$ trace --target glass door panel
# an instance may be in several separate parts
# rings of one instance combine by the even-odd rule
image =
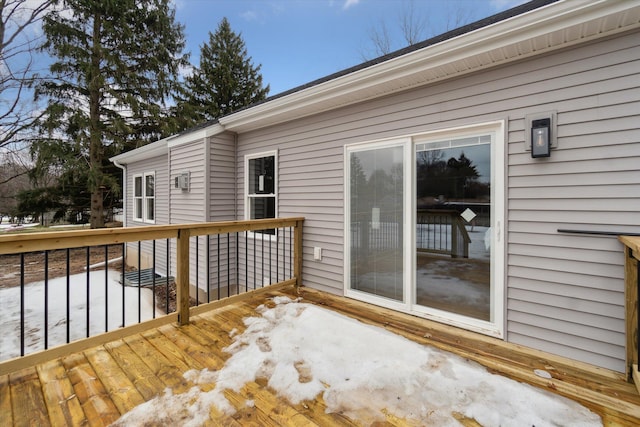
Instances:
[[[404,263],[403,222],[405,209],[404,202],[404,146],[383,146],[385,147],[363,149],[348,152],[349,199],[349,211],[348,215],[350,268],[349,289],[398,301],[404,301]]]
[[[492,208],[491,155],[492,133],[468,137],[424,142],[415,144],[415,180],[416,209],[415,240],[416,246],[415,303],[420,306],[481,320],[491,321],[491,278]]]

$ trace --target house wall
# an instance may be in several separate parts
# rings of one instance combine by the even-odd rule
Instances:
[[[170,223],[174,224],[200,222],[207,221],[206,204],[202,201],[207,200],[206,193],[208,184],[205,177],[206,171],[205,142],[203,138],[189,143],[169,147],[169,155],[170,181],[173,185],[176,177],[185,172],[189,172],[189,189],[186,191],[171,185],[170,190]]]
[[[208,220],[207,204],[209,187],[208,176],[207,155],[208,149],[205,139],[199,139],[192,142],[169,147],[170,189],[170,224],[178,224],[204,222]],[[206,269],[197,267],[206,266],[206,236],[197,238],[192,237],[190,248],[190,273],[191,295],[195,298],[195,289],[205,287],[207,282]],[[175,178],[184,172],[189,172],[189,190],[184,190],[175,187]],[[172,274],[176,274],[176,265],[171,265]],[[175,244],[172,248],[172,259],[175,259]],[[202,301],[202,296],[198,296],[199,300]]]
[[[624,372],[624,308],[622,247],[615,238],[563,234],[556,231],[561,228],[640,232],[640,136],[637,125],[640,121],[640,39],[637,34],[627,34],[468,76],[239,135],[237,159],[237,210],[244,212],[244,155],[278,149],[278,216],[305,216],[303,284],[334,293],[343,293],[344,175],[343,155],[344,145],[498,120],[507,121],[507,177],[506,340]],[[525,147],[525,116],[545,111],[557,111],[558,146],[549,159],[532,159]],[[313,261],[313,246],[323,247],[323,261]]]
[[[126,165],[126,172],[125,188],[126,196],[126,226],[148,226],[152,224],[133,219],[133,176],[151,172],[155,172],[155,225],[169,224],[169,206],[167,202],[169,197],[169,183],[168,160],[166,155],[161,155]],[[138,256],[140,252],[140,268],[145,269],[154,266],[153,253],[153,242],[144,240],[140,245],[140,251],[136,242],[127,244],[126,252],[127,264],[138,267]],[[167,275],[166,248],[166,240],[156,242],[155,257],[156,272]]]
[[[235,161],[236,152],[235,143],[235,135],[231,133],[223,133],[210,138],[208,143],[209,155],[209,192],[210,198],[208,202],[209,221],[228,221],[237,219],[235,208],[235,190],[236,186],[235,175],[236,168]],[[212,297],[225,296],[237,292],[236,261],[236,251],[237,243],[234,235],[211,235],[209,244],[210,252],[209,264],[211,268],[209,272],[209,281]]]
[[[236,156],[235,135],[231,133],[224,133],[210,138],[209,142],[210,184],[209,216],[211,221],[225,221],[237,219],[235,207],[236,175],[236,167],[235,160]]]

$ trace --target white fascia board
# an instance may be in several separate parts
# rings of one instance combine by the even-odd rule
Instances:
[[[124,165],[162,155],[166,155],[168,153],[167,138],[159,140],[141,147],[112,157],[109,160],[115,164],[120,164]]]
[[[243,131],[278,123],[294,118],[369,99],[433,81],[429,79],[430,70],[435,75],[437,69],[445,65],[458,63],[500,48],[516,45],[547,34],[564,31],[568,28],[638,7],[638,3],[622,0],[567,0],[542,7],[478,29],[390,60],[351,73],[227,116],[218,120],[229,131]],[[520,54],[501,60],[500,64],[566,46],[570,43],[555,46],[525,55]],[[458,75],[481,68],[459,71]],[[444,78],[455,76],[451,74]],[[376,91],[376,86],[382,90]]]
[[[224,127],[218,123],[216,123],[211,125],[195,131],[177,135],[167,138],[168,142],[168,147],[170,148],[186,144],[193,142],[201,141],[208,137],[217,135],[225,131]]]
[[[141,147],[115,156],[109,159],[112,162],[123,165],[143,160],[161,155],[166,155],[170,147],[178,146],[203,139],[207,137],[216,135],[225,131],[224,127],[216,123],[193,132],[189,132],[168,137],[154,142]]]

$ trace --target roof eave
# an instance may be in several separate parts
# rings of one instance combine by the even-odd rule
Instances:
[[[640,27],[640,7],[639,3],[616,0],[600,0],[587,2],[565,1],[550,4],[406,54],[269,101],[218,119],[227,131],[244,132],[364,101],[485,69]]]
[[[167,155],[170,148],[193,142],[204,140],[205,138],[219,134],[226,130],[218,123],[216,122],[205,127],[201,127],[162,139],[133,150],[117,155],[109,159],[112,162],[122,165],[124,165],[162,155]]]

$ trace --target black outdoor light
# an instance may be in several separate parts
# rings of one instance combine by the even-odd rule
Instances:
[[[542,118],[544,119],[532,120],[531,125],[531,155],[533,158],[546,157],[550,157],[551,135],[551,118]]]

